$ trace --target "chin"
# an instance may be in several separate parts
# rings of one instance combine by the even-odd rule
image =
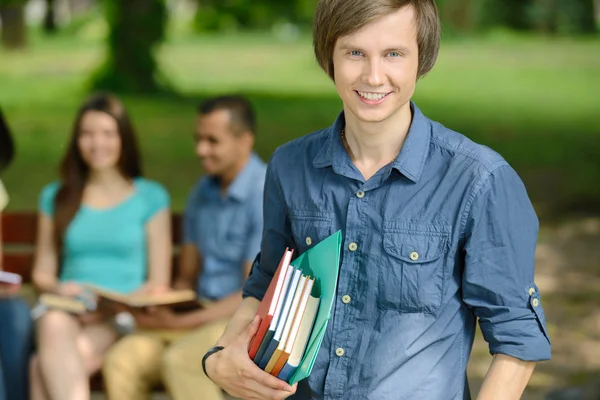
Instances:
[[[369,111],[360,111],[355,114],[357,118],[361,121],[371,123],[376,123],[384,121],[394,114],[388,111],[380,110],[379,109],[376,113],[373,109]]]

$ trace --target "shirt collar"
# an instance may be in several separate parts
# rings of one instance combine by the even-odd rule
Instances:
[[[254,174],[259,164],[259,157],[253,152],[243,168],[234,179],[228,188],[226,197],[237,200],[241,202],[245,200],[250,193],[252,187],[255,183]],[[217,190],[216,194],[220,192],[218,179],[214,178],[210,178],[211,185]]]
[[[417,182],[421,177],[428,152],[431,138],[431,130],[430,121],[426,118],[415,104],[411,101],[412,120],[410,128],[403,146],[400,152],[392,164],[392,168],[395,169],[414,182]],[[313,161],[313,165],[318,168],[328,167],[338,163],[345,155],[346,151],[341,140],[341,131],[345,124],[344,112],[342,111],[338,116],[332,126],[326,129],[327,140]]]

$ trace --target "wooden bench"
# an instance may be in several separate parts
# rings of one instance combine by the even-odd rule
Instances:
[[[3,269],[7,271],[16,273],[22,276],[24,285],[31,286],[31,281],[37,226],[37,213],[33,212],[14,212],[1,214],[2,219],[3,263]],[[181,241],[181,215],[173,213],[172,218],[173,258],[173,272],[176,269],[178,252]],[[91,384],[92,390],[99,391],[103,390],[102,378],[100,372],[91,378]],[[27,299],[31,302],[33,299]]]

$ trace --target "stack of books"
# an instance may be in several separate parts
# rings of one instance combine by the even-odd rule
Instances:
[[[305,378],[309,375],[320,346],[329,319],[336,290],[339,267],[339,256],[341,249],[341,232],[338,231],[308,250],[292,262],[293,250],[286,249],[268,289],[257,311],[261,319],[259,328],[249,347],[249,356],[261,369],[291,384]]]

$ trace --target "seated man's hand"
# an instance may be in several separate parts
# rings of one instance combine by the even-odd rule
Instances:
[[[136,326],[141,328],[156,329],[171,329],[176,328],[177,315],[168,307],[162,306],[157,307],[150,307],[146,309],[131,309],[130,312],[134,317],[136,322]]]
[[[249,343],[256,333],[260,322],[260,317],[255,317],[253,321],[235,341],[225,346],[223,350],[208,357],[206,361],[206,369],[208,377],[233,397],[244,399],[282,400],[294,394],[296,390],[297,384],[291,386],[285,382],[260,369],[249,357],[248,353]]]

